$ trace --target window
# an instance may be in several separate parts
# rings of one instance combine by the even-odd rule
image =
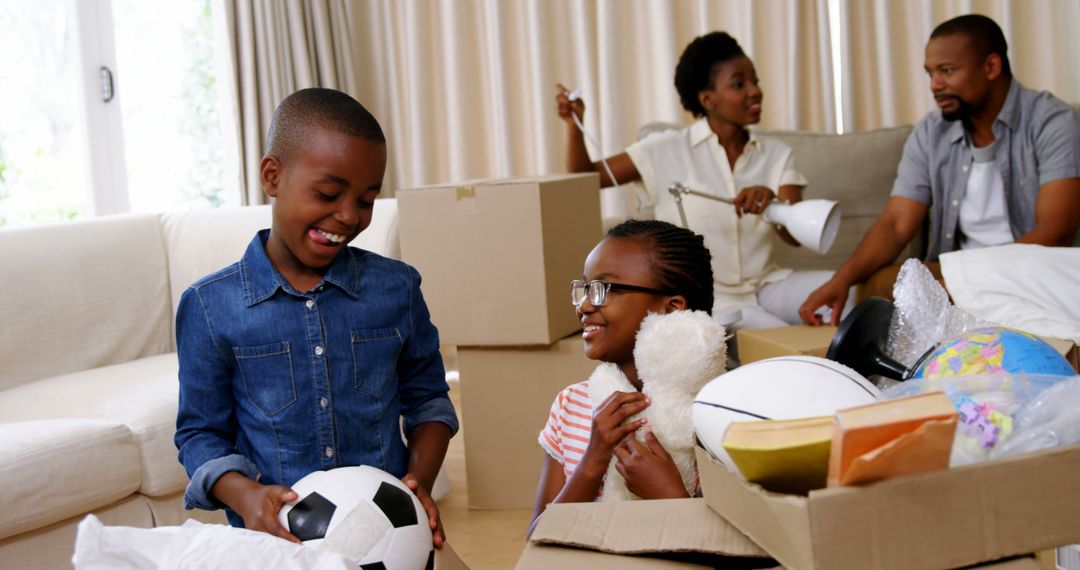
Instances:
[[[222,47],[217,43],[210,0],[172,2],[161,0],[37,0],[35,2],[0,2],[0,53],[8,54],[7,65],[0,67],[0,110],[0,228],[131,211],[150,212],[227,204],[239,193],[225,184],[223,126],[233,115],[220,94],[217,64]]]

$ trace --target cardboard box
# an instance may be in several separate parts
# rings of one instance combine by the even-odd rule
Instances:
[[[587,568],[591,570],[616,569],[689,568],[713,567],[732,568],[772,568],[777,565],[764,551],[707,506],[703,499],[672,499],[668,500],[551,504],[540,518],[516,566],[517,570]]]
[[[837,327],[827,326],[814,327],[805,325],[796,325],[768,329],[740,330],[735,333],[740,364],[744,364],[773,357],[791,355],[807,355],[825,357]]]
[[[468,570],[468,566],[464,563],[448,543],[444,543],[442,549],[435,551],[434,562],[434,566],[435,570]]]
[[[742,480],[699,447],[696,453],[706,502],[790,570],[818,568],[833,570],[855,569],[902,570],[952,568],[1028,553],[1080,541],[1080,486],[1076,483],[1080,469],[1080,445],[1024,456],[890,480],[862,487],[838,487],[813,491],[806,496],[772,494]]]
[[[532,347],[458,347],[458,363],[462,393],[462,412],[468,492],[470,507],[481,509],[532,509],[544,453],[536,440],[547,420],[552,402],[558,393],[567,386],[587,379],[598,363],[585,357],[581,336],[576,334],[550,346]]]
[[[548,345],[580,328],[569,298],[569,282],[581,276],[585,257],[602,237],[598,175],[592,173],[477,182],[399,191],[397,197],[400,214],[400,239],[402,259],[417,268],[423,278],[423,292],[444,346]]]

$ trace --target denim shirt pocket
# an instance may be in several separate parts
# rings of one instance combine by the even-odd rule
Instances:
[[[271,416],[278,414],[297,400],[294,376],[292,366],[290,346],[288,342],[281,342],[266,345],[250,347],[233,347],[234,352],[243,381],[243,387],[247,399],[266,415]]]
[[[398,356],[403,344],[399,330],[394,328],[351,330],[354,385],[354,389],[377,398],[381,397],[396,375]]]

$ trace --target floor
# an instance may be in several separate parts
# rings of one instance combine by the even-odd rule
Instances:
[[[439,502],[441,516],[449,543],[461,559],[473,570],[500,569],[513,568],[523,548],[530,512],[526,510],[502,510],[496,511],[470,510],[468,506],[463,432],[467,427],[462,423],[461,430],[451,441],[444,465],[451,482],[452,491]],[[460,383],[452,380],[450,396],[455,406],[460,411]]]

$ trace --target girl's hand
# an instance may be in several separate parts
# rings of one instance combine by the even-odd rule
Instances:
[[[741,190],[734,200],[734,204],[737,216],[740,217],[745,213],[760,215],[765,209],[771,201],[775,199],[775,195],[772,190],[764,186],[751,186]]]
[[[556,98],[558,114],[560,118],[570,125],[576,127],[571,113],[576,114],[579,119],[583,118],[585,107],[584,102],[580,98],[574,101],[570,101],[569,97],[571,92],[563,84],[557,84],[557,94]]]
[[[297,543],[301,543],[300,539],[292,534],[281,525],[278,518],[278,514],[283,505],[298,498],[297,493],[287,487],[279,485],[263,485],[252,481],[253,486],[249,486],[246,491],[236,497],[234,509],[243,519],[245,528],[252,530],[264,532]]]
[[[428,517],[428,525],[433,534],[433,546],[437,549],[441,549],[446,541],[445,534],[442,526],[439,511],[434,501],[419,483],[417,479],[411,474],[407,474],[401,479],[413,492],[419,499]]]
[[[615,449],[614,453],[617,460],[616,468],[625,480],[627,489],[643,499],[682,498],[689,497],[677,467],[671,457],[656,438],[652,431],[647,429],[645,435],[645,444],[640,443],[631,433]]]
[[[583,463],[587,462],[601,473],[605,471],[615,449],[624,438],[646,424],[645,418],[625,423],[626,419],[644,410],[651,401],[641,392],[616,392],[607,398],[594,413],[590,440],[583,459]]]

